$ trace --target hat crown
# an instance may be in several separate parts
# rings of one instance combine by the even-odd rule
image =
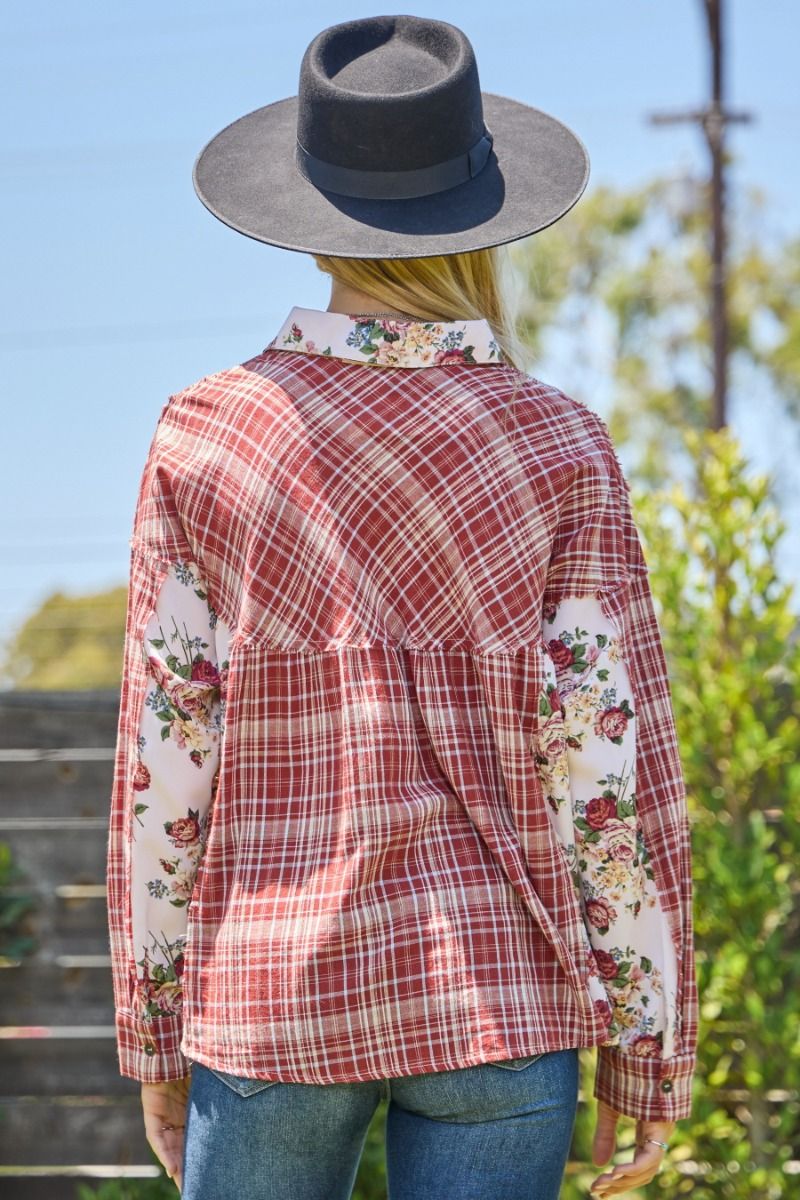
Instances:
[[[473,251],[527,237],[563,217],[583,194],[589,175],[589,158],[581,139],[559,119],[528,104],[481,89],[472,45],[464,32],[449,22],[402,14],[359,19],[329,26],[310,41],[301,60],[299,94],[265,104],[229,123],[206,144],[195,161],[192,178],[199,198],[218,219],[247,236],[287,249],[331,256],[366,258],[411,258]]]
[[[423,169],[469,152],[485,131],[480,83],[473,47],[463,31],[446,22],[408,15],[387,15],[344,22],[330,27],[312,39],[301,61],[298,100],[297,141],[306,152],[337,166],[374,172]]]

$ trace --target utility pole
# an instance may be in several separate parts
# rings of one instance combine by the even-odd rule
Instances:
[[[751,113],[726,110],[724,103],[724,81],[723,0],[701,0],[706,14],[711,54],[711,101],[704,109],[652,114],[649,119],[652,124],[659,125],[692,122],[702,126],[711,155],[711,225],[712,229],[711,320],[713,335],[714,399],[711,428],[719,429],[727,423],[727,383],[728,329],[726,295],[725,133],[728,123],[747,123],[753,119]]]

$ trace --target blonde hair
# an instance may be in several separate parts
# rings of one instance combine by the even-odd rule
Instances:
[[[512,268],[506,245],[420,258],[353,258],[312,255],[318,268],[340,282],[370,295],[382,306],[433,321],[486,319],[507,363],[524,373],[528,352],[518,336],[511,292]]]

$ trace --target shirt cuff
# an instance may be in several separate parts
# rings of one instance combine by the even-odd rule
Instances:
[[[190,1063],[180,1050],[182,1035],[182,1020],[180,1016],[166,1016],[147,1023],[131,1013],[117,1011],[115,1016],[119,1066],[120,1074],[144,1082],[154,1083],[184,1078],[191,1073]]]
[[[667,1059],[637,1056],[612,1047],[601,1047],[598,1051],[593,1094],[595,1098],[603,1100],[618,1112],[633,1118],[654,1121],[676,1121],[690,1117],[692,1105],[692,1086],[696,1063],[696,1054],[676,1055]]]

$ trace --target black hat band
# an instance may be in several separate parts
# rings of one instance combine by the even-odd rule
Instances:
[[[485,133],[468,151],[456,157],[427,167],[404,170],[374,171],[345,167],[317,158],[296,141],[295,160],[300,173],[317,188],[347,196],[370,199],[405,199],[435,194],[468,181],[480,173],[487,162],[493,141],[493,134],[484,126]]]

